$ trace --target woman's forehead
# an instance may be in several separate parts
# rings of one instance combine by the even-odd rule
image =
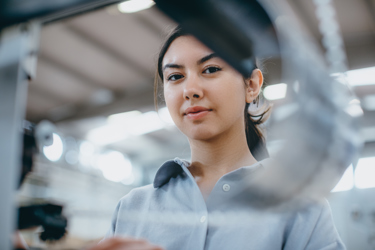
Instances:
[[[190,36],[182,36],[175,39],[170,45],[163,59],[163,65],[170,63],[182,63],[187,60],[191,59],[192,60],[196,60],[201,58],[214,52],[206,46],[204,44],[194,37],[189,35]]]

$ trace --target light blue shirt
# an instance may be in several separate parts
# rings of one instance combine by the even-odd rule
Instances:
[[[256,209],[243,202],[235,202],[247,199],[244,193],[240,192],[243,181],[262,166],[262,162],[235,170],[220,178],[205,201],[196,182],[188,169],[189,162],[177,158],[172,161],[168,161],[161,166],[156,174],[153,185],[149,185],[134,189],[120,200],[114,214],[111,227],[105,237],[118,236],[143,238],[168,250],[218,250],[222,249],[235,250],[251,249],[258,250],[278,249],[293,250],[306,249],[317,250],[346,249],[343,244],[334,226],[330,208],[327,202],[312,205],[297,212],[267,212]]]

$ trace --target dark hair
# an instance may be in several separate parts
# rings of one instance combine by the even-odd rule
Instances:
[[[260,126],[264,121],[270,111],[270,107],[267,107],[261,114],[255,115],[249,114],[248,110],[251,104],[246,102],[244,113],[245,119],[245,128],[247,143],[249,149],[252,154],[258,161],[269,157],[268,151],[266,147],[265,140],[264,136],[260,128]],[[158,97],[159,81],[163,84],[163,79],[162,62],[165,55],[171,43],[176,39],[181,36],[190,35],[179,26],[178,25],[170,34],[167,38],[162,47],[159,53],[157,63],[157,70],[155,74],[154,89],[154,98],[155,108],[158,109]],[[259,95],[253,103],[253,105],[259,105],[260,100]],[[256,61],[254,69],[259,68]]]

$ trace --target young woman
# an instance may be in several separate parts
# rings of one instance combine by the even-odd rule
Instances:
[[[162,165],[156,174],[153,184],[133,190],[119,201],[107,237],[120,236],[145,239],[168,250],[181,249],[191,250],[204,249],[326,249],[345,249],[335,229],[328,204],[324,203],[311,206],[299,212],[264,212],[251,207],[243,201],[249,198],[239,190],[249,180],[255,171],[260,171],[267,153],[262,135],[257,125],[262,120],[253,120],[248,113],[248,106],[257,101],[263,82],[262,72],[258,69],[254,69],[251,76],[244,77],[199,41],[177,28],[164,45],[160,53],[158,63],[158,75],[162,81],[165,102],[176,125],[188,138],[191,149],[191,163],[177,158]]]

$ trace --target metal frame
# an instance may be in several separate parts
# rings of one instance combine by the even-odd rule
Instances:
[[[36,40],[39,36],[39,24],[32,24],[28,25],[22,25],[4,30],[0,39],[1,44],[0,49],[0,136],[0,196],[1,200],[0,207],[0,249],[11,249],[11,236],[15,223],[15,213],[14,198],[21,165],[22,131],[21,126],[25,115],[27,94],[27,79],[34,75],[36,51],[37,44]]]
[[[42,0],[27,1],[10,1],[1,3],[0,14],[1,18],[0,23],[0,139],[0,231],[0,250],[13,249],[12,238],[16,223],[15,204],[15,193],[20,173],[22,154],[22,126],[26,111],[28,84],[28,79],[35,78],[37,56],[38,52],[40,27],[44,24],[74,15],[100,8],[113,3],[120,2],[119,0],[76,0],[58,1],[54,2]],[[31,20],[35,20],[30,23],[25,23]],[[27,5],[27,11],[25,11],[25,5]]]

